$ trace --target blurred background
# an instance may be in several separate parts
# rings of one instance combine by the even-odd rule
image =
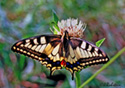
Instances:
[[[106,38],[106,39],[101,48],[108,54],[109,58],[113,57],[121,49],[125,46],[125,0],[55,0],[57,1],[51,0],[0,0],[0,88],[42,88],[75,88],[76,85],[74,80],[72,80],[70,72],[64,69],[56,71],[52,77],[49,76],[50,71],[46,67],[41,65],[39,62],[28,58],[22,55],[16,54],[10,50],[11,47],[17,40],[43,34],[52,34],[50,30],[49,31],[50,26],[49,25],[52,20],[52,9],[56,12],[59,19],[77,18],[88,25],[84,33],[84,39],[95,44],[99,39]],[[106,86],[104,85],[114,83],[123,87],[125,84],[125,53],[124,53],[107,68],[102,72],[88,84],[84,88],[114,88],[114,86]],[[80,72],[81,83],[83,83],[90,77],[100,68],[104,65],[99,65],[97,66],[91,67],[84,69]]]

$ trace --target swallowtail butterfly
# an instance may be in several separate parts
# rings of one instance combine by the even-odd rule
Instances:
[[[62,24],[58,22],[58,25],[61,31],[58,35],[42,35],[29,38],[21,40],[16,43],[12,46],[12,51],[19,53],[37,60],[41,62],[40,63],[44,65],[51,70],[50,74],[54,74],[52,73],[56,70],[62,69],[60,68],[64,67],[71,72],[72,76],[72,80],[73,79],[75,70],[76,71],[81,70],[87,66],[97,65],[98,64],[103,64],[110,60],[109,59],[105,53],[99,48],[92,44],[80,38],[77,37],[82,34],[76,35],[82,28],[83,24],[82,25],[79,21],[79,25],[76,21],[76,20],[71,19],[66,21],[68,23],[62,22]],[[64,29],[64,23],[68,25],[66,26],[70,29]],[[77,29],[76,33],[75,33],[73,28]],[[60,26],[61,24],[61,28]],[[78,30],[79,28],[80,30]],[[80,33],[82,33],[81,31]],[[74,36],[73,34],[74,32]]]

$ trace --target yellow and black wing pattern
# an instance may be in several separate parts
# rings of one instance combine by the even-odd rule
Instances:
[[[62,51],[60,47],[61,47],[61,36],[59,35],[40,35],[42,36],[38,36],[25,39],[19,41],[13,45],[11,49],[12,49],[12,51],[22,54],[36,60],[40,61],[40,63],[44,65],[48,68],[51,69],[51,72],[57,69],[61,69],[60,60],[61,55]]]
[[[50,74],[52,74],[55,70],[60,69],[63,67],[64,67],[72,73],[72,80],[74,76],[73,75],[75,71],[81,70],[87,66],[90,66],[99,64],[103,64],[109,61],[109,59],[105,53],[100,49],[94,45],[84,40],[79,38],[75,38],[68,36],[67,37],[68,33],[65,33],[67,34],[63,36],[59,35],[42,35],[25,39],[19,41],[12,46],[12,51],[19,53],[37,60],[41,62],[40,63],[44,65],[51,70]]]
[[[67,52],[68,50],[67,54],[68,52],[67,56],[68,55],[65,61],[66,61],[66,69],[69,70],[73,75],[74,71],[76,71],[81,70],[87,67],[88,66],[90,66],[100,64],[104,64],[109,61],[109,58],[108,57],[102,50],[91,43],[88,42],[82,39],[76,38],[71,38],[68,45],[68,49]]]

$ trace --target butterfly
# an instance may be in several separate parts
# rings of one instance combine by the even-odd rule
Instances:
[[[71,36],[68,30],[64,30],[62,35],[42,35],[29,38],[21,40],[15,43],[12,47],[12,51],[22,54],[31,58],[37,60],[43,65],[45,65],[49,70],[50,68],[50,74],[51,76],[54,72],[56,70],[63,69],[61,68],[65,67],[65,69],[70,71],[72,75],[72,80],[74,77],[74,72],[76,72],[85,68],[88,66],[90,66],[100,64],[104,64],[109,61],[109,59],[107,55],[102,50],[91,43],[88,42],[83,39]]]

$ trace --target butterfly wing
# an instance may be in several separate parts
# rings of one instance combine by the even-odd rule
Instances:
[[[71,38],[70,40],[68,49],[69,49],[68,55],[69,55],[66,61],[67,62],[66,65],[66,69],[69,70],[73,75],[74,71],[83,70],[81,69],[86,68],[86,66],[90,66],[99,64],[103,64],[107,62],[108,60],[109,62],[109,59],[105,53],[100,49],[94,45],[82,39],[76,38]]]
[[[60,62],[60,56],[62,52],[62,48],[60,48],[61,44],[61,36],[59,35],[42,35],[34,37],[33,37],[21,40],[14,44],[11,49],[12,49],[12,51],[19,53],[32,58],[32,59],[36,59],[36,60],[40,61],[40,63],[44,65],[48,68],[49,68],[53,71],[57,69],[61,69]]]

